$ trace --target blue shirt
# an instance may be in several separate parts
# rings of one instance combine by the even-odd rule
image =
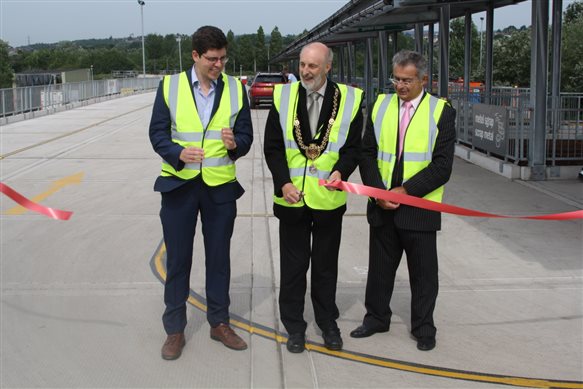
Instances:
[[[214,102],[217,80],[212,80],[210,87],[209,93],[205,96],[200,84],[193,66],[191,70],[192,82],[192,86],[196,103],[198,113],[201,120],[204,128],[206,129],[210,120],[213,106]]]

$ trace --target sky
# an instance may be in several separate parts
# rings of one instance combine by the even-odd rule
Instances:
[[[310,30],[346,4],[349,0],[146,0],[143,9],[144,34],[191,34],[201,25],[214,25],[226,32],[231,29],[236,35],[256,32],[260,24],[268,36],[276,25],[282,35],[297,34],[305,29]],[[13,47],[39,43],[51,43],[81,39],[120,38],[131,36],[141,36],[141,7],[136,0],[0,0],[0,38]],[[517,26],[530,25],[532,0],[531,0],[494,10],[494,28],[499,29],[512,25]],[[485,17],[484,12],[471,17],[480,30],[480,16]],[[563,0],[564,8],[577,0]]]

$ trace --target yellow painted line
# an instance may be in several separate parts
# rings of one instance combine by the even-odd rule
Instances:
[[[80,184],[85,173],[81,172],[76,174],[57,180],[53,182],[48,190],[30,199],[38,204],[43,200],[65,187],[69,185]],[[20,215],[25,213],[29,210],[19,205],[18,205],[4,212],[3,214],[8,215]]]
[[[583,382],[551,380],[498,375],[467,371],[462,371],[433,366],[390,360],[386,358],[349,351],[336,351],[330,350],[319,344],[309,342],[305,345],[308,350],[344,359],[376,366],[421,374],[461,380],[507,385],[519,387],[542,388],[558,388],[583,389]],[[251,334],[256,334],[281,343],[286,342],[286,337],[280,335],[273,329],[266,330],[232,318],[229,322],[234,326]],[[155,267],[158,274],[163,280],[167,277],[163,261],[166,247],[162,244],[154,257]],[[203,303],[190,295],[187,301],[206,313],[207,307]]]

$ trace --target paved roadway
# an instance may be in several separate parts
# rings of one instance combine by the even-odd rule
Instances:
[[[75,212],[69,221],[58,221],[23,210],[5,196],[1,197],[0,387],[5,388],[41,387],[64,388],[165,387],[350,388],[490,388],[514,386],[539,387],[583,387],[583,222],[481,219],[445,215],[439,241],[441,290],[436,311],[439,344],[432,352],[419,352],[409,334],[409,291],[406,266],[400,267],[393,300],[394,318],[390,332],[359,340],[347,336],[362,320],[367,260],[368,229],[364,215],[365,199],[350,195],[341,248],[338,299],[345,351],[327,353],[313,321],[311,303],[307,305],[309,351],[298,355],[288,353],[282,343],[286,335],[279,320],[277,301],[279,278],[277,222],[271,207],[272,180],[262,157],[262,136],[267,110],[253,110],[255,141],[250,154],[238,162],[238,175],[247,192],[238,203],[239,212],[232,245],[232,320],[251,347],[246,351],[234,352],[211,340],[204,313],[202,258],[197,256],[193,268],[187,344],[180,360],[169,362],[159,358],[164,335],[161,323],[164,264],[158,195],[151,190],[161,162],[151,149],[147,135],[153,92],[117,99],[1,127],[1,181],[43,205]],[[583,184],[577,181],[514,182],[456,158],[453,177],[446,190],[445,202],[488,212],[517,215],[565,212],[583,208]],[[350,180],[360,183],[357,173]],[[200,233],[195,246],[201,248]]]

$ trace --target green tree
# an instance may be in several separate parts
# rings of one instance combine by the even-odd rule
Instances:
[[[526,29],[517,31],[510,35],[500,35],[494,40],[493,55],[493,78],[494,84],[525,87],[530,85],[531,40],[531,29]]]
[[[234,33],[230,29],[227,34],[228,50],[228,57],[230,58],[229,62],[226,67],[226,71],[228,69],[232,70],[232,75],[238,74],[237,67],[239,64],[238,52],[238,48]]]
[[[182,62],[182,66],[183,70],[191,67],[193,63],[192,56],[192,41],[190,35],[179,34],[181,53]]]
[[[580,43],[583,36],[583,3],[577,2],[569,5],[565,13],[563,28],[562,41],[561,76],[561,90],[571,92],[583,92],[583,45]]]
[[[564,13],[564,18],[563,16],[564,22],[565,24],[569,24],[577,21],[583,19],[583,2],[579,1],[569,4],[565,12]]]
[[[145,38],[145,50],[147,59],[154,59],[158,60],[164,57],[165,49],[165,44],[164,39],[161,35],[153,34],[148,34]]]
[[[267,71],[267,51],[265,41],[265,35],[262,26],[259,26],[256,36],[255,43],[255,55],[257,71]]]
[[[283,47],[283,39],[281,34],[279,31],[277,26],[276,25],[272,31],[271,30],[270,37],[269,49],[270,54],[270,58],[272,58],[281,52]]]
[[[255,56],[254,49],[254,35],[250,34],[245,34],[237,36],[237,43],[239,50],[239,66],[242,66],[243,74],[251,74],[254,69],[254,60]]]
[[[289,35],[284,36],[283,39],[283,47],[286,47],[298,38],[301,36],[299,35],[287,34]]]
[[[449,51],[450,77],[454,77],[456,78],[464,76],[465,60],[465,18],[461,17],[453,20],[450,24],[450,44]],[[474,23],[472,21],[471,36],[471,69],[470,74],[476,74],[479,67],[479,37],[477,29]]]
[[[9,48],[8,44],[4,41],[0,39],[0,88],[11,88],[13,79],[14,73],[9,61]]]
[[[39,49],[41,50],[36,50],[25,56],[24,61],[24,70],[45,70],[49,69],[49,66],[51,51],[50,49]]]

